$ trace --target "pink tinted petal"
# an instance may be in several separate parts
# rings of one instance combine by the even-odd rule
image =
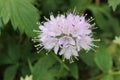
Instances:
[[[70,59],[71,55],[71,49],[69,48],[67,48],[64,55],[66,59]]]
[[[53,48],[53,46],[54,48],[57,42],[57,39],[55,38],[48,38],[48,40],[46,40],[43,44],[45,49],[49,49],[48,50]]]
[[[71,46],[72,55],[77,56],[78,56],[78,53],[76,49],[74,48],[76,47]]]
[[[54,49],[55,54],[57,54],[59,49],[59,45],[57,43],[54,48]]]
[[[77,40],[77,44],[82,48],[85,50],[89,51],[91,48],[90,46],[92,42],[92,40],[90,36],[82,36],[82,38]]]
[[[60,50],[59,54],[60,55],[64,54],[66,50],[65,49],[64,47],[62,50],[61,48],[61,52]]]
[[[66,36],[59,39],[59,44],[65,46],[68,44],[75,45],[75,41],[71,38],[73,37]]]
[[[52,15],[50,15],[50,20],[53,20],[54,22],[55,18],[53,15]]]
[[[44,44],[44,48],[49,50],[53,48],[55,45],[55,43],[52,43],[48,42]]]

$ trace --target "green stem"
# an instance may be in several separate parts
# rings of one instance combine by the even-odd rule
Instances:
[[[69,71],[70,70],[68,66],[59,58],[55,55],[53,54],[52,54],[58,61],[59,63],[60,61],[61,65],[63,65],[65,69]]]
[[[120,75],[120,71],[116,71],[114,72],[109,73],[112,75]]]
[[[31,62],[29,58],[28,58],[27,62],[28,61],[29,70],[30,68],[31,73],[33,73],[33,67]]]
[[[96,5],[99,6],[100,4],[100,0],[95,0]]]

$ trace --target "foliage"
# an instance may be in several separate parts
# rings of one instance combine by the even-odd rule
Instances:
[[[120,0],[115,0],[117,1],[112,0],[108,0],[109,7],[110,6],[112,6],[112,8],[115,12],[115,10],[120,3]]]
[[[20,33],[21,33],[25,32],[28,36],[32,36],[34,34],[31,34],[33,30],[33,29],[37,29],[34,27],[37,27],[36,24],[38,20],[39,16],[38,18],[38,14],[36,8],[32,5],[31,4],[31,3],[25,0],[0,0],[0,15],[2,19],[4,24],[7,24],[10,19],[14,29],[15,30],[17,29],[17,26],[20,31]]]
[[[32,75],[33,79],[34,80],[120,80],[120,50],[119,52],[120,45],[114,43],[113,41],[115,37],[116,36],[120,36],[120,0],[108,0],[107,2],[103,0],[0,0],[0,80],[20,80],[21,76],[23,78],[27,75]],[[91,24],[95,21],[97,29],[92,29],[95,33],[95,38],[100,38],[101,40],[100,42],[94,43],[100,47],[96,48],[95,47],[95,51],[91,51],[87,53],[85,51],[81,50],[79,54],[78,60],[74,60],[74,63],[69,63],[69,61],[64,61],[62,60],[62,56],[55,55],[53,51],[51,51],[46,56],[47,51],[43,49],[37,55],[37,50],[33,46],[37,43],[32,42],[31,38],[33,38],[37,34],[32,31],[38,29],[38,22],[42,22],[46,20],[43,19],[45,15],[48,19],[51,12],[55,15],[63,13],[63,14],[68,11],[74,11],[75,8],[77,12],[86,14],[87,13],[86,19],[90,18],[91,16],[95,19],[94,20]]]

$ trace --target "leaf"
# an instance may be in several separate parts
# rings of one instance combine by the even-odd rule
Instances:
[[[100,69],[104,72],[108,72],[112,67],[112,58],[110,54],[108,53],[107,49],[103,46],[101,46],[97,51],[95,57],[95,61],[97,65],[99,68]]]
[[[91,0],[70,0],[71,5],[70,5],[72,9],[76,9],[76,10],[81,12],[85,10],[91,2]]]
[[[103,11],[101,7],[100,8],[96,6],[89,6],[89,9],[92,11],[93,15],[95,18],[96,23],[98,24],[101,29],[106,30],[108,29],[108,24],[105,23],[108,23],[106,19],[106,18],[102,15],[106,13],[102,13],[105,12],[103,8]],[[108,16],[108,15],[109,14],[105,15]]]
[[[4,24],[7,24],[10,18],[11,14],[10,7],[11,9],[9,2],[10,4],[9,0],[3,1],[1,0],[0,2],[0,6],[1,4],[5,4],[1,6],[3,7],[0,9],[1,14],[0,12],[0,16],[2,17]]]
[[[14,44],[9,44],[8,49],[8,55],[10,59],[11,59],[13,63],[17,63],[20,58],[20,45],[16,45],[13,43]]]
[[[1,17],[0,19],[0,36],[1,34],[1,28],[3,28],[3,24],[1,20]]]
[[[2,17],[4,24],[7,24],[10,19],[14,29],[16,30],[18,28],[22,34],[24,32],[30,37],[35,35],[35,33],[33,33],[33,29],[37,29],[37,24],[36,24],[38,20],[39,17],[36,9],[29,1],[25,0],[0,0],[0,16]]]
[[[24,65],[20,66],[20,70],[21,76],[23,76],[27,74],[28,75],[32,74],[31,73],[29,68],[27,64],[22,64]]]
[[[113,11],[115,11],[115,10],[120,3],[120,0],[108,0],[109,7],[110,6],[112,6]]]
[[[33,80],[54,80],[54,78],[58,71],[58,69],[55,69],[53,65],[57,62],[56,61],[53,56],[49,55],[48,55],[46,56],[45,56],[39,59],[39,60],[35,65],[33,69]],[[53,71],[55,71],[55,74],[53,74]],[[56,73],[56,71],[57,71],[57,72]]]
[[[91,6],[89,6],[88,9],[92,11],[93,15],[93,17],[94,17],[97,24],[102,30],[106,32],[107,30],[107,33],[104,34],[107,34],[108,32],[108,36],[110,36],[112,30],[116,35],[119,35],[120,33],[119,28],[120,30],[120,25],[117,19],[112,16],[114,15],[111,15],[109,7],[106,6],[98,7],[94,5]]]
[[[100,80],[114,80],[113,76],[111,75],[107,75],[105,76]]]
[[[94,59],[95,52],[94,54],[94,52],[82,53],[82,51],[79,55],[82,60],[88,65],[92,67],[96,66]]]
[[[3,26],[3,24],[1,18],[0,19],[0,30]]]
[[[70,73],[72,77],[73,77],[77,80],[78,80],[79,75],[78,77],[79,73],[78,75],[78,67],[76,63],[73,63],[69,65],[70,69]]]
[[[4,76],[4,80],[14,80],[18,66],[18,64],[14,64],[16,65],[13,65],[9,67],[5,70]]]
[[[0,65],[7,64],[13,64],[13,63],[9,56],[5,54],[0,53]]]

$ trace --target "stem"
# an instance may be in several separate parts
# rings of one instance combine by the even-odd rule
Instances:
[[[28,58],[27,62],[28,60],[28,65],[31,73],[33,73],[33,69],[30,59]]]
[[[69,71],[70,70],[68,66],[60,59],[56,56],[57,55],[52,54],[58,61],[59,63],[60,61],[61,65],[63,65],[65,69]]]
[[[120,75],[120,71],[114,71],[116,72],[111,72],[107,74],[108,73],[103,73],[95,77],[94,77],[87,80],[97,80],[104,76],[105,75]]]
[[[100,4],[100,0],[95,0],[96,5],[99,6]]]
[[[116,71],[109,74],[113,75],[120,75],[120,71]]]

